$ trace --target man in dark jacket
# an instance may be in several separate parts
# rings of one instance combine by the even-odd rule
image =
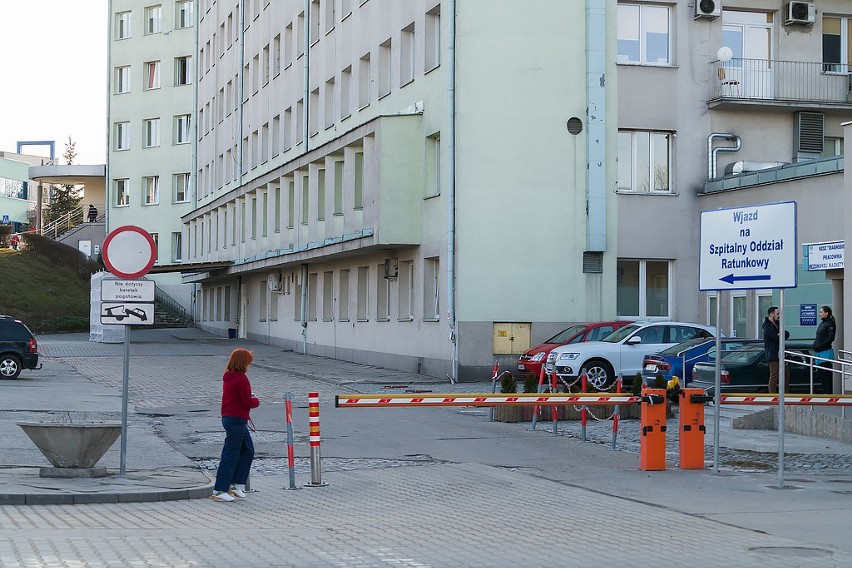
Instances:
[[[768,393],[778,393],[779,367],[779,350],[780,346],[779,325],[780,312],[778,307],[773,306],[768,309],[766,318],[764,319],[763,326],[765,357],[769,367],[769,372]],[[785,340],[789,338],[789,332],[785,330]],[[785,377],[789,378],[789,374],[785,373]]]

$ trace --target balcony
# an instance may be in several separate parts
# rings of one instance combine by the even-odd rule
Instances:
[[[711,62],[711,91],[708,102],[709,108],[723,110],[739,110],[757,107],[769,107],[781,110],[852,110],[852,76],[848,65],[828,63],[782,61],[759,59],[733,59],[727,62],[717,61]]]

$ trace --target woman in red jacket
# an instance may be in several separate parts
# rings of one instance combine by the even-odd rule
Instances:
[[[238,347],[231,353],[223,377],[223,386],[221,407],[222,423],[226,433],[226,437],[222,451],[212,498],[213,500],[229,502],[246,496],[245,488],[254,454],[254,446],[248,427],[251,409],[259,406],[259,400],[253,394],[246,372],[253,360],[252,352]]]

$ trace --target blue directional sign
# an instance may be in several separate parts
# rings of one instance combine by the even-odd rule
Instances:
[[[796,202],[776,203],[701,212],[699,268],[699,290],[733,290],[767,288],[791,288],[797,285],[797,261]]]

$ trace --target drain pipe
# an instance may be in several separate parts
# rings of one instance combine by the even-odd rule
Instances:
[[[742,145],[740,136],[730,133],[711,133],[708,137],[708,180],[714,180],[717,176],[717,152],[736,152],[740,150]],[[715,138],[720,138],[726,140],[735,142],[735,146],[731,147],[713,147],[713,143]]]
[[[303,354],[307,354],[307,316],[306,311],[307,307],[308,285],[308,264],[301,264],[301,277],[302,285],[301,289],[300,308],[301,315],[300,318],[300,324],[302,328],[303,350]]]
[[[311,46],[310,32],[312,24],[311,19],[311,0],[305,0],[304,7],[304,29],[303,33],[304,37],[304,55],[303,80],[304,84],[303,99],[303,153],[308,153],[309,137],[310,99],[310,44]],[[316,108],[314,112],[319,112]]]
[[[450,382],[454,383],[458,382],[458,345],[456,324],[455,289],[455,153],[455,49],[456,23],[456,0],[448,0],[449,13],[448,30],[448,65],[447,71],[448,93],[447,104],[448,110],[447,157],[447,209],[448,213],[447,244],[447,287],[448,321],[452,353]]]

